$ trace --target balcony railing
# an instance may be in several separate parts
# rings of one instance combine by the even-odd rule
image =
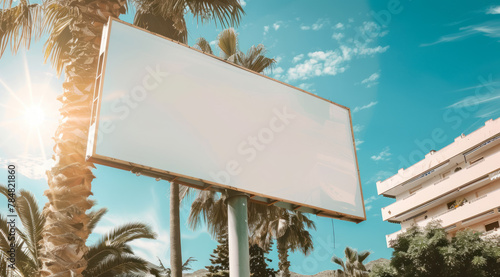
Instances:
[[[438,204],[440,202],[445,201],[445,198],[452,193],[457,193],[464,190],[469,189],[478,184],[474,183],[480,178],[485,177],[490,173],[500,169],[500,151],[487,157],[482,161],[480,166],[476,166],[465,168],[458,172],[453,174],[449,178],[438,183],[437,184],[428,186],[417,191],[411,195],[411,199],[406,199],[400,200],[382,209],[383,220],[402,220],[407,213],[409,218],[412,213],[417,213],[429,206]],[[400,219],[395,218],[400,216]]]
[[[441,225],[446,228],[456,223],[456,227],[463,228],[473,224],[484,217],[484,215],[490,215],[489,212],[494,211],[491,214],[498,213],[498,209],[500,205],[498,201],[500,198],[500,189],[498,189],[489,193],[472,200],[459,207],[444,212],[422,221],[417,222],[416,225],[420,227],[425,227],[430,221],[435,220],[441,221]],[[389,247],[389,242],[396,239],[398,235],[404,231],[402,230],[385,236]]]

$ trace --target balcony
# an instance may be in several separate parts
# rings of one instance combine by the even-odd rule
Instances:
[[[484,185],[490,181],[488,174],[497,171],[500,167],[500,151],[485,158],[480,164],[467,167],[443,180],[437,182],[424,188],[419,190],[412,195],[402,200],[396,202],[386,207],[382,208],[382,214],[383,220],[400,221],[407,219],[430,208],[434,207],[460,195]]]
[[[405,169],[400,169],[397,174],[383,181],[377,183],[377,190],[379,195],[395,196],[401,189],[401,185],[410,181],[416,177],[430,171],[433,167],[437,167],[449,160],[473,150],[477,145],[486,140],[486,142],[496,137],[496,140],[488,145],[479,145],[482,150],[498,145],[500,140],[498,136],[500,133],[500,120],[489,120],[485,122],[485,126],[466,136],[461,136],[456,138],[454,143],[447,146],[436,152],[427,154],[424,159],[412,165]]]
[[[500,229],[496,229],[496,230],[489,231],[484,233],[483,234],[482,236],[486,238],[495,237],[496,235],[496,237],[500,236]]]
[[[500,204],[498,200],[500,197],[500,189],[498,189],[471,201],[455,209],[450,210],[419,222],[415,224],[424,228],[431,220],[440,220],[442,225],[446,231],[455,231],[477,223],[480,221],[499,216],[499,209]],[[387,235],[386,236],[387,245],[390,247],[389,242],[396,239],[398,235],[404,231],[400,230],[400,231]]]

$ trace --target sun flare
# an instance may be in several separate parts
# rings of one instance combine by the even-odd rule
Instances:
[[[40,127],[43,123],[45,118],[45,114],[43,110],[40,106],[33,105],[33,106],[27,108],[25,112],[25,119],[28,124],[32,127]]]

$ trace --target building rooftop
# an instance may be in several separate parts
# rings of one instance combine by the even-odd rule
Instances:
[[[500,141],[500,118],[487,120],[483,126],[466,136],[462,135],[456,138],[454,142],[437,151],[433,150],[426,154],[425,158],[405,169],[401,168],[396,174],[383,181],[377,181],[377,188],[378,194],[393,198],[400,193],[410,189],[412,186],[425,180],[435,173],[449,169],[453,165],[465,160],[467,160],[467,156],[471,154],[480,148],[484,150],[494,145],[494,141]]]

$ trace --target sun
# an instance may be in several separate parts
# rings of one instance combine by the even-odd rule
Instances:
[[[34,105],[32,105],[25,110],[24,117],[26,122],[32,127],[38,128],[39,127],[44,123],[45,118],[45,114],[43,110],[40,106]]]

